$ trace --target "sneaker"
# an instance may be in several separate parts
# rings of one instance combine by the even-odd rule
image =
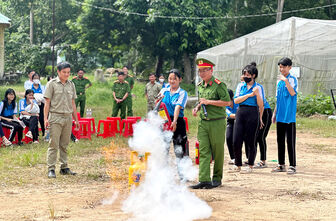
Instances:
[[[277,167],[273,168],[271,172],[286,172],[286,170],[285,165],[278,165]]]
[[[228,163],[230,165],[234,165],[235,163],[235,159],[231,159]]]
[[[245,166],[248,166],[249,165],[248,162],[248,158],[247,160],[243,162],[244,167]]]
[[[31,131],[28,131],[25,136],[31,138],[32,140],[33,136]]]
[[[241,167],[239,167],[235,165],[232,167],[228,169],[230,170],[226,172],[230,173],[237,173],[241,171]]]
[[[255,165],[254,168],[258,168],[256,169],[260,168],[258,169],[263,168],[267,168],[266,162],[265,164],[263,161],[261,161]]]
[[[74,142],[77,143],[80,141],[76,138]]]
[[[295,174],[296,172],[296,167],[292,166],[291,165],[288,169],[287,174]]]
[[[12,145],[11,141],[9,141],[5,136],[3,139],[3,144],[6,146],[11,146]]]
[[[38,142],[37,140],[32,143],[34,144],[39,144],[39,140]]]
[[[248,174],[253,172],[252,168],[249,166],[245,168],[243,168],[245,169],[241,171],[241,173]]]

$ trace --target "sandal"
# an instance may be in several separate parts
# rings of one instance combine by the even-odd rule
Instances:
[[[278,165],[277,167],[273,168],[271,172],[286,172],[286,170],[285,165]]]
[[[254,167],[255,168],[259,168],[259,169],[263,168],[267,168],[266,162],[265,164],[263,161],[261,161],[257,163]]]
[[[296,168],[294,166],[290,166],[288,169],[287,174],[295,174],[296,172]]]

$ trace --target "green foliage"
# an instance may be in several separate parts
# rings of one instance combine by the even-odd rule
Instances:
[[[310,116],[316,114],[322,114],[329,115],[333,114],[334,108],[332,101],[332,98],[329,96],[327,96],[319,91],[318,94],[314,95],[310,95],[304,96],[301,94],[299,94],[298,99],[298,104],[297,109],[298,114],[305,116]]]
[[[309,95],[305,96],[300,93],[298,94],[297,105],[297,114],[298,114],[302,116],[310,116],[315,114],[332,115],[334,111],[334,108],[331,97],[324,94],[318,90],[318,94],[314,95]],[[276,98],[274,97],[268,97],[267,100],[273,110],[275,106],[276,102]]]

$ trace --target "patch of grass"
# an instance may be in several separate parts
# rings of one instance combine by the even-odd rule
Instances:
[[[336,137],[336,121],[332,120],[317,119],[311,118],[304,118],[300,117],[298,118],[297,119],[297,129],[301,131],[308,131],[321,136],[328,137]]]

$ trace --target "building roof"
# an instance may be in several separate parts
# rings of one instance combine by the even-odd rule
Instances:
[[[9,26],[10,26],[11,19],[10,19],[2,14],[0,12],[0,24],[2,24],[8,27]]]

